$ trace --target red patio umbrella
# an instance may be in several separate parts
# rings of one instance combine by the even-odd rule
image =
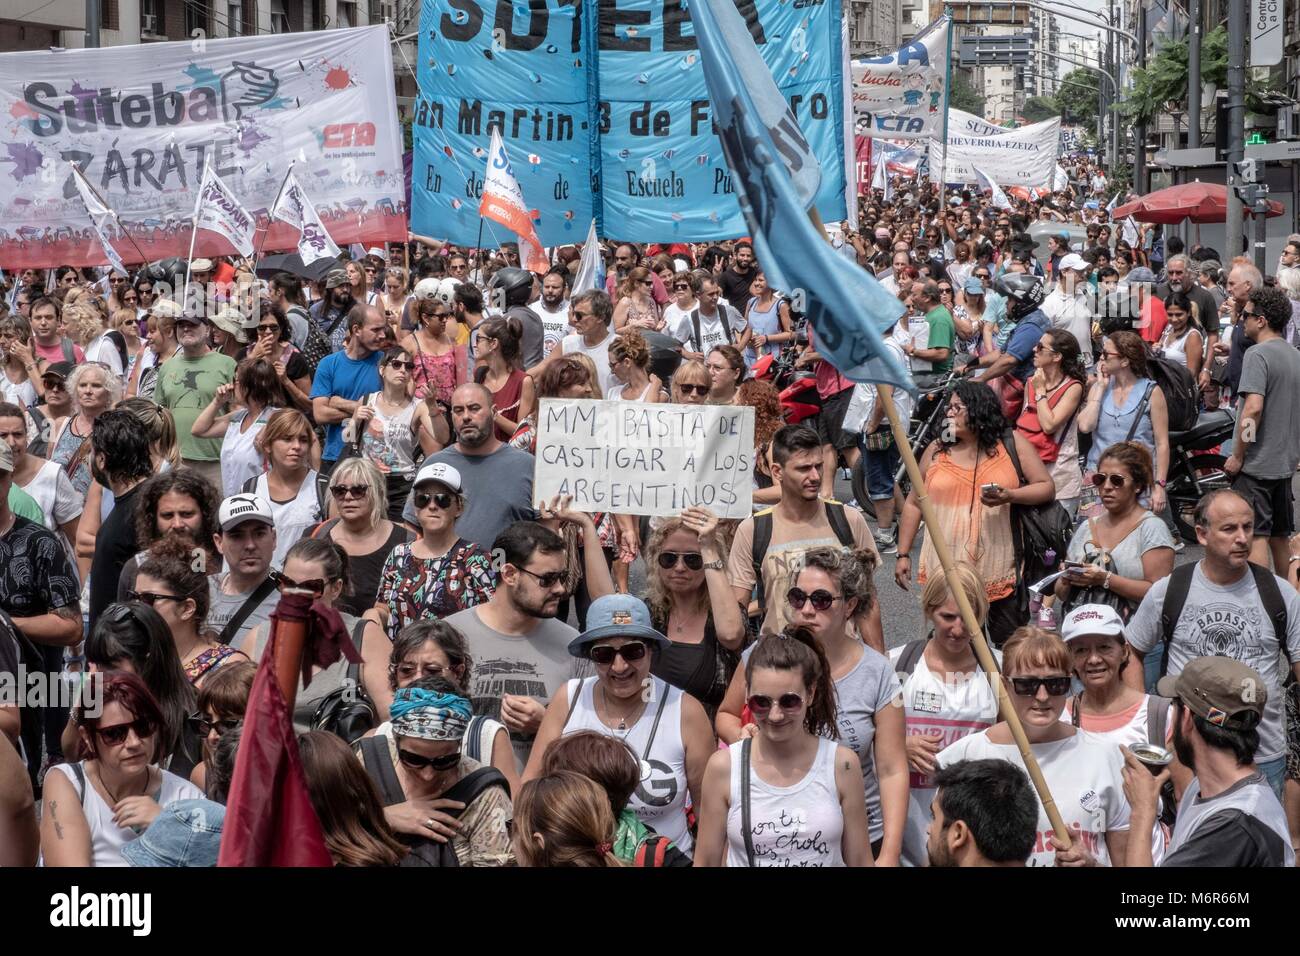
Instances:
[[[1112,222],[1131,217],[1140,222],[1174,224],[1190,219],[1194,223],[1217,223],[1226,221],[1227,190],[1225,185],[1198,181],[1164,188],[1118,207],[1112,213]],[[1283,215],[1284,209],[1280,202],[1269,200],[1268,218]],[[1248,216],[1252,214],[1248,206],[1245,211]]]

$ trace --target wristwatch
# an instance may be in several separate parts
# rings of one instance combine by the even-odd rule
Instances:
[[[1155,483],[1162,488],[1167,487],[1167,481],[1164,479],[1157,479]]]
[[[702,564],[702,570],[711,570],[716,571],[723,570],[724,566],[724,561],[720,558],[718,558],[713,561]]]

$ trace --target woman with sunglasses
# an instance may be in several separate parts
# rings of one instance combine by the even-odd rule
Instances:
[[[415,366],[410,354],[402,348],[391,348],[384,353],[379,369],[382,389],[363,397],[352,419],[352,434],[361,454],[373,463],[385,477],[389,518],[398,522],[416,470],[416,461],[441,449],[444,445],[436,437],[428,403],[410,397],[411,376]]]
[[[803,565],[787,595],[792,624],[810,632],[826,660],[836,702],[837,738],[856,754],[861,770],[874,859],[881,865],[897,866],[899,862],[908,809],[908,768],[899,680],[885,657],[856,638],[853,620],[870,609],[875,597],[870,575],[874,564],[874,554],[822,547],[805,552]],[[744,713],[745,685],[737,673],[719,711],[717,722],[719,737],[728,742],[753,734],[753,726]]]
[[[218,777],[209,774],[222,737],[239,727],[244,718],[253,683],[258,666],[250,661],[240,661],[217,669],[198,692],[197,707],[186,719],[192,730],[202,741],[202,760],[194,769],[190,776],[191,782],[205,791],[209,798],[224,803],[225,797],[214,792]]]
[[[740,350],[733,345],[716,345],[709,352],[705,360],[705,365],[711,379],[711,388],[707,403],[715,405],[728,405],[735,404],[738,389],[746,374],[745,360]]]
[[[804,628],[789,627],[783,633],[764,636],[748,655],[742,682],[754,723],[752,732],[711,757],[706,771],[695,860],[696,867],[788,866],[831,867],[873,865],[862,771],[855,751],[834,742],[838,735],[835,691],[831,679],[831,667],[816,639]]]
[[[726,541],[717,517],[706,508],[689,508],[679,516],[662,521],[651,534],[646,548],[647,579],[645,599],[651,611],[652,626],[671,641],[652,663],[651,672],[701,702],[711,723],[739,663],[739,654],[747,637],[746,616],[732,595],[725,570]]]
[[[666,288],[671,289],[673,298],[663,309],[663,316],[666,328],[677,329],[685,318],[700,305],[697,296],[700,287],[700,281],[695,272],[682,272],[674,275],[671,284],[666,284]]]
[[[195,570],[193,542],[185,536],[174,535],[154,543],[140,565],[136,580],[136,589],[127,593],[128,600],[142,602],[155,610],[170,630],[173,644],[187,678],[197,689],[211,672],[225,664],[249,658],[240,650],[219,642],[211,631],[203,629],[211,604],[209,579],[205,571]]]
[[[702,360],[695,359],[682,362],[672,377],[672,402],[679,404],[703,405],[708,403],[708,398],[713,388],[712,376]]]
[[[245,330],[253,337],[253,343],[247,352],[247,359],[262,359],[270,363],[285,394],[288,406],[308,413],[311,409],[312,370],[303,354],[292,343],[292,326],[287,316],[280,306],[263,300],[260,305],[260,315],[255,326]]]
[[[1048,788],[1072,839],[1068,850],[1057,839],[1040,801],[1038,826],[1039,838],[1028,866],[1100,866],[1123,865],[1129,836],[1130,809],[1124,796],[1121,773],[1125,763],[1119,748],[1074,727],[1061,716],[1071,691],[1073,658],[1061,637],[1035,627],[1020,627],[1003,647],[1002,679]],[[960,760],[1001,759],[1025,769],[1020,753],[1005,720],[986,730],[968,735],[938,753],[937,765],[944,768]]]
[[[496,579],[490,555],[481,547],[458,536],[455,523],[464,510],[465,498],[458,470],[443,463],[426,463],[414,480],[413,504],[421,527],[422,536],[411,544],[397,544],[384,563],[374,608],[366,616],[383,626],[391,642],[405,627],[421,619],[441,618],[487,601],[495,589]]]
[[[969,276],[958,288],[957,301],[951,310],[954,324],[961,351],[978,357],[982,355],[985,340],[984,329],[984,316],[986,309],[986,293],[984,284],[973,276]],[[987,267],[982,270],[987,274]]]
[[[456,684],[444,677],[427,677],[397,691],[390,708],[391,735],[364,737],[357,749],[364,768],[380,792],[387,824],[411,850],[411,865],[429,865],[423,861],[440,856],[439,845],[449,844],[459,866],[508,866],[514,862],[510,839],[511,801],[504,776],[462,753],[462,742],[473,716],[470,704]]]
[[[644,267],[632,268],[619,287],[619,298],[614,308],[612,328],[617,333],[628,327],[652,331],[662,331],[667,327],[653,296],[653,280],[650,270]]]
[[[640,332],[634,328],[628,329],[616,336],[610,344],[608,352],[611,374],[618,382],[607,391],[605,399],[655,403],[664,401],[667,394],[659,377],[649,372],[650,350]]]
[[[639,820],[690,853],[693,842],[688,826],[686,805],[699,806],[704,769],[716,746],[710,723],[700,702],[651,674],[653,660],[671,643],[651,625],[650,609],[640,599],[628,594],[612,594],[596,599],[587,612],[588,629],[569,642],[570,655],[590,661],[596,676],[566,682],[562,690],[553,695],[535,739],[523,777],[524,783],[540,775],[548,745],[567,732],[592,731],[622,739],[637,754],[642,766],[641,783],[628,804]]]
[[[253,441],[266,466],[265,471],[244,481],[240,491],[257,495],[269,503],[275,522],[277,537],[272,564],[279,567],[289,547],[323,518],[317,486],[317,473],[312,463],[318,452],[315,435],[306,416],[296,409],[282,408],[270,415]]]
[[[536,405],[534,381],[520,367],[520,353],[523,330],[519,318],[498,316],[484,320],[478,327],[475,343],[476,381],[485,386],[492,394],[495,411],[495,434],[499,441],[508,442],[520,422],[534,412]]]
[[[237,366],[233,382],[218,386],[210,403],[200,412],[191,430],[195,438],[222,438],[220,461],[223,488],[235,490],[264,472],[263,457],[257,443],[258,437],[270,419],[287,401],[273,366],[267,360],[247,358]],[[222,414],[221,410],[231,406],[235,408]]]
[[[1103,603],[1115,608],[1126,622],[1155,582],[1167,576],[1174,569],[1174,542],[1163,520],[1142,505],[1142,498],[1152,486],[1152,464],[1148,450],[1136,442],[1120,442],[1102,451],[1097,470],[1089,476],[1105,511],[1098,517],[1090,518],[1076,529],[1067,551],[1064,575],[1056,581],[1055,592],[1062,603],[1062,616],[1080,604]]]
[[[1055,493],[1051,477],[1032,445],[1019,433],[1011,435],[1026,482],[1022,487],[1020,476],[1003,443],[1007,423],[995,393],[982,383],[965,380],[958,382],[949,400],[945,424],[940,437],[927,448],[920,462],[925,488],[934,506],[938,526],[925,528],[918,582],[924,584],[941,567],[929,535],[941,528],[958,560],[974,565],[984,581],[990,605],[989,626],[991,640],[999,646],[1022,621],[1017,619],[1015,590],[1018,571],[1009,505],[1045,504]],[[921,512],[914,487],[906,499],[898,531],[895,579],[900,588],[909,589],[912,573],[910,553],[921,524]]]
[[[750,297],[745,308],[746,325],[752,332],[750,348],[746,350],[745,360],[750,366],[761,356],[767,354],[779,357],[782,347],[794,340],[793,324],[788,301],[769,286],[765,274],[759,269],[749,285]]]
[[[415,365],[412,374],[415,397],[449,405],[452,393],[456,387],[469,381],[467,345],[458,345],[449,331],[449,324],[453,321],[450,307],[437,296],[416,299],[412,303],[415,320],[415,329],[401,340],[401,347],[414,357]]]
[[[126,866],[121,849],[138,837],[165,807],[178,800],[203,798],[202,792],[185,779],[157,766],[164,716],[143,681],[132,673],[110,672],[103,676],[97,707],[89,708],[80,702],[72,713],[79,735],[79,761],[54,765],[45,777],[41,821],[42,865],[61,867],[95,867]]]
[[[1082,472],[1079,465],[1077,412],[1082,402],[1086,386],[1087,374],[1082,364],[1079,343],[1069,331],[1057,328],[1046,331],[1035,346],[1032,358],[1034,373],[1026,386],[1022,409],[1014,427],[1035,448],[1044,464],[1048,465],[1056,491],[1056,498],[1074,517],[1083,491]]]
[[[122,309],[112,315],[112,327],[121,335],[125,345],[127,360],[124,379],[129,383],[133,377],[135,366],[148,351],[148,345],[144,337],[144,326],[143,313],[136,309]]]

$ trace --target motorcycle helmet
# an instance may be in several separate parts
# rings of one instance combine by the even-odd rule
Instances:
[[[534,280],[532,273],[518,267],[508,267],[500,270],[493,276],[489,284],[490,289],[501,291],[503,301],[497,304],[502,310],[518,306],[526,306],[531,298]]]
[[[1039,307],[1045,299],[1045,289],[1043,279],[1035,274],[1005,272],[994,281],[994,289],[1007,299],[1008,316],[1013,319],[1018,319]]]

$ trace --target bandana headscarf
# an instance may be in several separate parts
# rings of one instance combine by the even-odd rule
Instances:
[[[463,697],[452,694],[443,694],[410,686],[397,691],[390,709],[390,717],[394,734],[398,736],[437,741],[459,741],[463,738],[472,714],[470,703]]]

